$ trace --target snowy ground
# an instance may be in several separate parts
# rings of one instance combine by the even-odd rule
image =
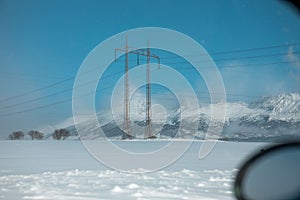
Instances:
[[[235,173],[242,162],[246,159],[248,155],[258,150],[266,144],[260,143],[247,143],[219,142],[209,156],[202,160],[198,160],[198,152],[202,142],[198,141],[193,143],[189,150],[176,162],[172,165],[160,171],[152,173],[140,174],[136,174],[120,172],[109,169],[98,162],[87,152],[79,141],[0,141],[0,199],[80,199],[84,200],[95,199],[200,199],[208,200],[217,199],[225,200],[234,198],[232,195],[232,185]],[[147,146],[144,142],[120,141],[116,143],[123,147],[134,148],[142,146],[149,147],[158,146],[167,141],[149,141]]]

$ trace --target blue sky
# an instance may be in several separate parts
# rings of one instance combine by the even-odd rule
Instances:
[[[215,0],[173,1],[104,1],[30,0],[26,1],[18,0],[0,0],[0,114],[0,138],[4,138],[14,130],[21,130],[26,131],[45,126],[54,127],[72,116],[71,101],[32,111],[13,114],[27,109],[41,107],[70,98],[72,94],[71,90],[47,97],[48,95],[72,88],[74,79],[45,89],[25,94],[29,92],[76,75],[77,71],[84,59],[91,50],[102,41],[115,34],[130,29],[142,27],[162,27],[172,29],[183,33],[194,39],[202,45],[212,57],[221,71],[227,92],[234,95],[228,97],[229,101],[250,101],[260,96],[266,96],[292,92],[300,92],[299,46],[300,42],[300,16],[288,6],[279,1],[272,0],[260,1],[240,1],[236,0],[220,1]],[[191,77],[193,73],[181,71]],[[206,92],[205,88],[201,86],[198,90]],[[256,49],[251,51],[241,51],[246,49]],[[165,63],[175,61],[165,59]],[[215,52],[228,52],[222,55]],[[174,64],[174,68],[181,66]],[[272,47],[268,48],[257,49],[262,47]]]

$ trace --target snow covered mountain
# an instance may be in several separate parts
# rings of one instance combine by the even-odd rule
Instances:
[[[199,109],[182,107],[169,111],[161,117],[159,112],[154,113],[159,120],[154,120],[152,124],[153,133],[159,138],[192,138],[203,139],[208,130],[209,124],[220,123],[224,126],[220,140],[227,140],[250,141],[275,141],[281,139],[300,137],[300,94],[294,93],[290,94],[281,94],[277,96],[269,97],[263,97],[259,100],[251,103],[237,102],[229,102],[225,103],[226,111],[225,123],[211,117],[211,109],[219,110],[224,104],[221,103],[202,106]],[[81,133],[81,138],[86,139],[94,139],[102,137],[98,132],[95,123],[87,121],[80,124]],[[114,120],[101,125],[102,129],[106,137],[113,138],[120,138],[123,132]],[[132,123],[132,132],[136,138],[143,138],[145,130],[145,120],[134,120]],[[73,135],[77,134],[75,126],[67,127]],[[178,129],[181,124],[181,130]]]

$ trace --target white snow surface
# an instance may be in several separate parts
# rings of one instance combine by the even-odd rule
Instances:
[[[232,186],[235,175],[239,167],[249,154],[259,150],[266,143],[252,143],[218,142],[214,149],[205,159],[201,160],[197,157],[199,149],[202,143],[201,141],[194,142],[186,153],[181,158],[171,165],[159,171],[144,174],[119,172],[108,168],[90,156],[80,141],[72,141],[0,141],[0,199],[10,200],[29,199],[65,200],[118,199],[126,200],[129,199],[182,199],[225,200],[234,199],[232,192]],[[147,149],[154,148],[169,141],[115,141],[114,143],[122,148],[132,148],[133,150],[142,146]],[[178,142],[188,142],[186,141],[175,141]]]

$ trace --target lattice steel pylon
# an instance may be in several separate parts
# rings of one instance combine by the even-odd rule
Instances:
[[[130,112],[129,92],[129,72],[128,74],[129,68],[129,63],[128,65],[129,60],[128,53],[129,55],[128,38],[126,33],[126,40],[125,47],[124,49],[118,48],[115,49],[115,62],[116,60],[116,52],[119,51],[125,52],[125,69],[124,92],[124,123],[122,139],[131,139],[132,137],[131,131]]]
[[[150,52],[149,40],[147,44],[147,49],[137,49],[129,48],[128,43],[128,38],[126,33],[126,43],[125,48],[116,48],[115,51],[115,61],[116,59],[116,52],[118,51],[125,52],[125,64],[124,97],[124,127],[123,132],[122,139],[131,139],[133,136],[131,132],[130,110],[129,89],[129,58],[129,54],[134,54],[138,55],[137,60],[139,66],[139,56],[145,56],[147,57],[147,61],[146,82],[147,80],[146,87],[146,130],[144,136],[144,138],[153,138],[153,136],[151,128],[151,119],[152,115],[151,110],[151,79],[150,62],[151,58],[153,58],[157,59],[158,63],[158,69],[160,66],[160,58],[154,54]]]

